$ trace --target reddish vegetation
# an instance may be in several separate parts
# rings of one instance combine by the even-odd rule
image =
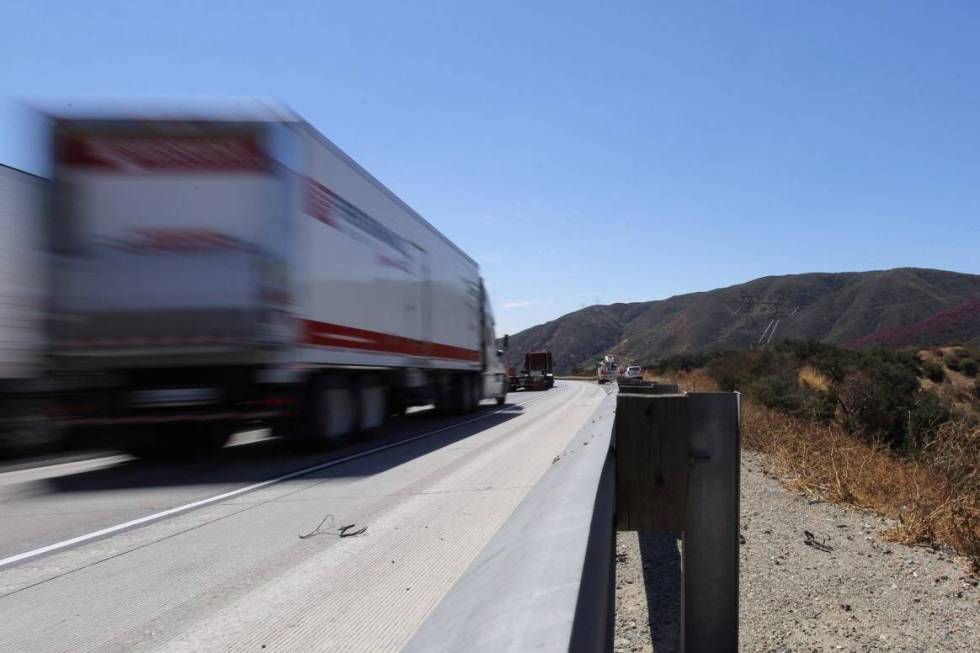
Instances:
[[[951,308],[938,312],[927,318],[911,324],[880,330],[847,343],[846,346],[856,348],[878,345],[901,346],[920,344],[931,344],[941,342],[950,342],[969,337],[980,330],[980,298],[965,301]]]

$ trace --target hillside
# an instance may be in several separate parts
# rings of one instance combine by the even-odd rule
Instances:
[[[902,339],[902,344],[935,344],[955,329],[959,343],[980,345],[980,317],[974,306],[980,297],[980,276],[930,269],[903,268],[883,271],[805,274],[763,277],[746,283],[709,291],[680,295],[657,301],[591,306],[512,335],[504,361],[515,366],[526,350],[549,349],[554,353],[559,373],[567,373],[605,353],[613,353],[645,364],[671,354],[726,348],[744,348],[759,342],[789,338],[818,340],[831,343],[851,343],[878,333],[882,341]]]
[[[851,347],[862,347],[879,345],[890,346],[929,345],[939,345],[971,338],[975,340],[980,328],[980,299],[969,299],[949,309],[943,310],[915,323],[896,327],[879,329],[873,333],[845,344]]]

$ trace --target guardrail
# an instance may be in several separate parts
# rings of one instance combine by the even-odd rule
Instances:
[[[614,568],[614,470],[610,446],[616,396],[609,395],[548,471],[432,613],[404,650],[409,651],[528,651],[611,650]]]
[[[669,531],[682,539],[681,651],[738,651],[738,535],[739,396],[735,393],[676,393],[676,388],[633,386],[607,396],[589,420],[432,613],[407,646],[406,651],[612,651],[615,598],[615,530]]]

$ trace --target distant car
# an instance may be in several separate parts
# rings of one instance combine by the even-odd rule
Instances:
[[[642,368],[639,366],[628,366],[625,371],[625,377],[632,379],[642,379]]]

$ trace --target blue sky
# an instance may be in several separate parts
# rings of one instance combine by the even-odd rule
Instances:
[[[764,275],[917,266],[980,273],[980,4],[971,2],[683,2],[248,2],[25,2],[5,0],[0,23],[0,92],[9,98],[37,99],[85,96],[230,95],[274,97],[298,111],[479,261],[496,305],[499,332],[514,331],[596,302],[637,301],[729,285]],[[40,160],[34,126],[14,104],[0,104],[0,162],[31,168]]]

